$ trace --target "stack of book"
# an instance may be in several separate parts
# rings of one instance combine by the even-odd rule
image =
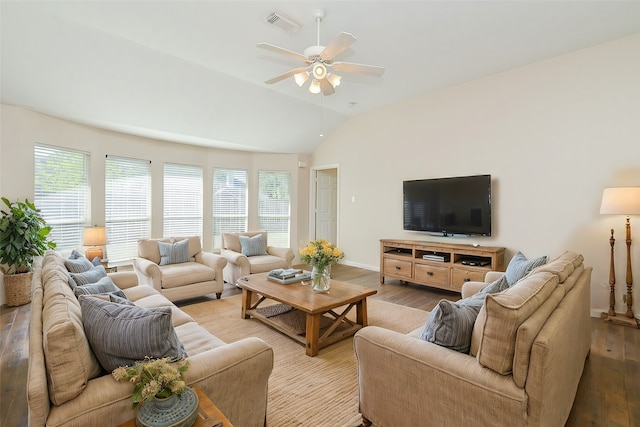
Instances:
[[[267,276],[268,279],[282,284],[287,284],[309,279],[310,279],[310,273],[299,269],[276,269],[269,272]]]

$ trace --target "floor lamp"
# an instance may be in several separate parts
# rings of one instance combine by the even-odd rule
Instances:
[[[613,236],[614,232],[611,228],[610,246],[611,250],[609,283],[610,283],[610,306],[609,311],[604,320],[609,322],[621,324],[634,327],[639,327],[633,313],[633,304],[632,287],[633,281],[631,259],[631,236],[630,215],[640,215],[640,187],[618,187],[614,188],[605,188],[603,193],[600,214],[607,214],[626,215],[626,243],[627,251],[626,280],[626,301],[627,309],[625,314],[616,314],[615,309],[615,282],[614,259],[614,248],[615,240]]]

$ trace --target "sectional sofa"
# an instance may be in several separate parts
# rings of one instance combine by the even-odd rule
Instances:
[[[567,252],[551,261],[538,267],[521,280],[501,292],[484,296],[484,302],[472,326],[470,353],[465,353],[420,339],[423,327],[406,335],[374,326],[365,327],[355,334],[354,343],[358,366],[360,408],[364,425],[385,426],[529,426],[562,427],[569,416],[591,343],[590,300],[591,268],[584,265],[582,254]],[[469,297],[489,283],[468,283],[463,288],[463,297]],[[495,272],[488,281],[499,278]]]
[[[70,286],[64,257],[50,250],[37,264],[33,279],[29,342],[28,381],[27,385],[29,427],[50,426],[116,426],[136,417],[132,407],[132,384],[116,381],[111,374],[102,367],[88,339],[83,326],[83,306]],[[265,341],[252,337],[227,344],[210,333],[151,286],[137,285],[136,273],[130,272],[111,273],[110,278],[136,307],[149,308],[165,307],[161,312],[171,315],[172,327],[187,353],[190,366],[184,375],[188,385],[200,388],[236,426],[264,426],[266,418],[267,385],[273,366],[273,350]],[[149,334],[140,329],[141,337]]]

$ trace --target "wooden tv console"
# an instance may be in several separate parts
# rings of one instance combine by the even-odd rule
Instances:
[[[426,241],[382,239],[380,243],[380,282],[384,283],[385,277],[448,290],[460,292],[463,284],[468,281],[483,281],[486,273],[491,270],[496,271],[504,271],[504,258],[505,248],[500,247],[477,246],[462,244],[452,244]],[[424,259],[425,255],[433,259]]]

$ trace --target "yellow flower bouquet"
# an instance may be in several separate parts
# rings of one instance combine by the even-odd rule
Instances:
[[[310,241],[308,245],[300,250],[301,257],[302,261],[313,267],[312,276],[312,289],[317,292],[328,292],[330,288],[329,278],[329,274],[330,267],[344,257],[344,253],[337,247],[331,243],[323,239]]]

